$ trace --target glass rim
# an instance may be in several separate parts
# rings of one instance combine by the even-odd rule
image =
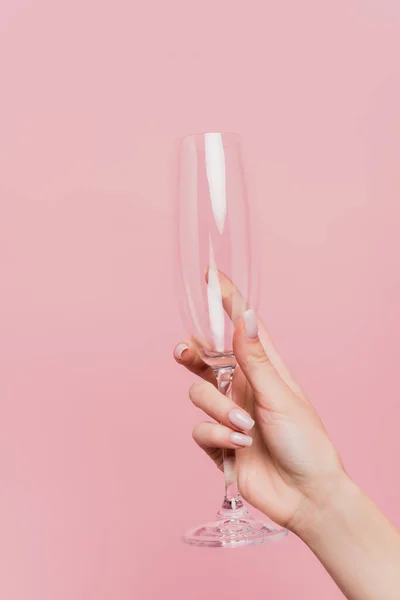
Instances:
[[[199,133],[189,134],[179,138],[175,138],[175,143],[176,147],[182,150],[188,143],[192,143],[196,148],[198,152],[204,151],[205,136],[212,133],[216,134],[217,133],[221,136],[222,142],[226,150],[236,148],[240,150],[242,143],[242,137],[240,134],[232,132],[205,132]]]
[[[195,139],[204,138],[205,135],[210,134],[218,134],[222,136],[230,139],[241,140],[242,136],[236,132],[226,131],[206,131],[204,132],[199,132],[185,135],[178,138],[177,137],[177,141],[183,141],[191,139]]]

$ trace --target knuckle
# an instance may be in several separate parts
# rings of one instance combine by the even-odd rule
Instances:
[[[255,364],[267,365],[271,365],[271,361],[269,357],[266,353],[261,345],[262,344],[257,344],[252,350],[252,351],[249,355],[249,362]]]
[[[259,364],[271,366],[272,364],[270,359],[268,355],[263,351],[258,358],[258,362]]]

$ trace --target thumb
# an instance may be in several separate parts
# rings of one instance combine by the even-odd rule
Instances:
[[[284,413],[293,404],[294,396],[293,392],[281,377],[265,351],[258,334],[258,319],[256,314],[253,310],[249,310],[244,313],[242,318],[238,320],[233,339],[233,346],[234,354],[243,372],[252,388],[256,398],[263,408],[276,412]]]

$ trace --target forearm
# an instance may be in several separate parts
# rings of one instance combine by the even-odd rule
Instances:
[[[296,528],[296,532],[311,549],[349,600],[400,600],[400,534],[372,502],[345,474],[336,491],[324,505],[315,510],[310,509],[307,517],[303,518]]]

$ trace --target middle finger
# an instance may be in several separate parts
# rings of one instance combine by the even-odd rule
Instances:
[[[236,404],[229,396],[225,396],[214,387],[211,383],[201,381],[193,383],[189,391],[189,395],[194,405],[202,410],[208,415],[220,423],[233,427],[239,430],[248,431],[254,426],[254,421],[250,415]]]

